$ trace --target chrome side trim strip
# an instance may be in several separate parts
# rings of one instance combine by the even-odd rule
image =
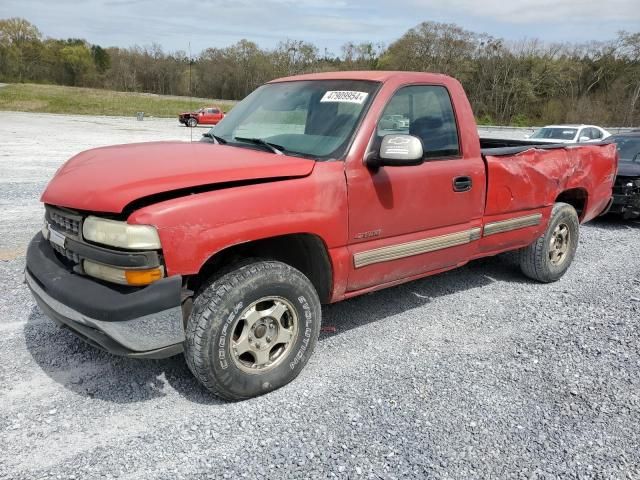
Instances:
[[[372,264],[395,260],[407,257],[418,255],[469,243],[480,239],[481,235],[481,228],[474,228],[472,229],[445,235],[423,239],[405,243],[383,247],[354,254],[354,264],[355,268],[360,268]]]
[[[492,235],[506,232],[522,228],[539,225],[542,219],[542,213],[534,214],[486,224],[484,227],[483,235],[484,237]]]

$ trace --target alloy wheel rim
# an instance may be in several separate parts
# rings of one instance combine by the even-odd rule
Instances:
[[[270,296],[261,298],[248,306],[241,314],[232,328],[231,355],[237,367],[248,373],[262,373],[276,367],[287,357],[296,339],[298,331],[298,317],[295,310],[289,301],[281,297]]]
[[[554,265],[561,265],[567,258],[569,250],[571,238],[570,231],[568,225],[564,223],[559,223],[552,233],[550,241],[549,256],[550,262]]]

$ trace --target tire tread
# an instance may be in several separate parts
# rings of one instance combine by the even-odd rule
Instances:
[[[553,206],[547,230],[530,245],[519,250],[519,262],[522,272],[528,277],[541,282],[546,283],[555,281],[561,277],[570,265],[573,259],[573,255],[568,259],[566,267],[559,276],[549,271],[548,264],[548,259],[546,253],[546,244],[551,226],[557,217],[565,212],[570,215],[577,225],[579,224],[578,217],[574,207],[566,203],[558,202]],[[578,240],[577,236],[573,240],[577,244]]]
[[[227,268],[211,278],[202,286],[195,298],[191,315],[187,323],[185,334],[185,357],[187,365],[195,377],[210,391],[222,399],[232,401],[250,398],[232,394],[225,389],[210,375],[210,359],[207,353],[207,344],[208,332],[215,321],[212,317],[224,300],[225,296],[241,283],[265,271],[276,269],[281,271],[285,268],[295,270],[291,267],[280,262],[253,258],[244,260]]]

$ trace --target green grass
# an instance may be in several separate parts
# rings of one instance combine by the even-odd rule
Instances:
[[[146,116],[163,117],[175,117],[180,112],[193,110],[206,105],[216,105],[226,112],[231,109],[235,102],[198,98],[191,99],[187,97],[167,96],[139,93],[119,92],[96,89],[50,85],[30,84],[10,84],[4,87],[0,87],[0,110],[13,111],[90,115],[133,116],[138,112],[144,112]]]

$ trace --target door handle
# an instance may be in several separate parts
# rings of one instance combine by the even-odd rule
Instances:
[[[453,190],[456,192],[463,192],[471,190],[472,186],[472,178],[468,176],[462,176],[458,177],[455,177],[453,181]]]

